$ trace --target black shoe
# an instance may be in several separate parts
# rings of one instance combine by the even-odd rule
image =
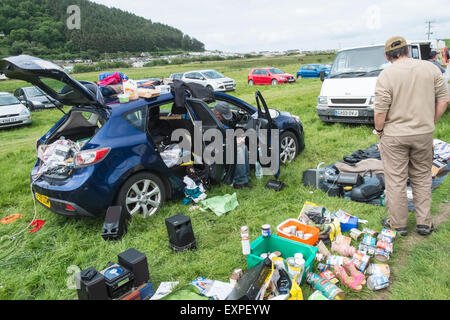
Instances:
[[[382,226],[388,229],[394,230],[398,232],[401,236],[406,236],[407,234],[407,229],[406,227],[398,228],[392,228],[388,221],[388,218],[383,218],[381,222]]]
[[[249,183],[246,183],[242,184],[235,184],[232,186],[236,189],[252,189],[252,187],[247,184]]]
[[[427,236],[431,234],[434,230],[434,224],[432,224],[431,227],[429,227],[425,225],[417,225],[417,231],[420,235],[425,236]]]

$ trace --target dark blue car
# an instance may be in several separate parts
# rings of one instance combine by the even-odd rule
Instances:
[[[186,174],[186,168],[182,166],[168,166],[161,156],[161,145],[174,129],[184,128],[190,133],[194,132],[195,121],[202,121],[203,129],[216,128],[223,131],[225,127],[215,116],[211,108],[219,101],[227,102],[230,106],[237,123],[245,124],[252,118],[263,128],[280,128],[280,160],[284,163],[292,161],[304,148],[304,132],[299,118],[288,113],[267,108],[264,101],[262,107],[256,108],[245,102],[227,94],[216,92],[213,100],[207,101],[187,97],[184,108],[174,106],[175,97],[172,93],[149,99],[140,99],[121,104],[116,101],[105,103],[99,87],[92,83],[73,79],[60,68],[52,63],[41,59],[23,55],[2,59],[0,63],[0,71],[10,78],[28,81],[65,105],[72,106],[71,110],[66,114],[41,138],[37,142],[36,148],[50,145],[62,137],[67,140],[81,142],[83,146],[73,157],[73,166],[71,170],[60,172],[46,172],[40,175],[42,160],[38,158],[31,172],[32,186],[37,201],[46,208],[57,214],[80,217],[84,216],[91,217],[103,216],[111,205],[120,205],[132,215],[142,213],[146,217],[152,215],[169,199],[175,199],[183,196],[185,186],[182,179]],[[221,183],[230,171],[230,165],[216,165],[207,169],[212,183]]]
[[[300,67],[297,73],[297,79],[308,78],[319,78],[322,70],[324,72],[324,76],[327,77],[330,71],[330,68],[326,67],[325,65],[319,64],[307,64],[309,65],[304,65]]]

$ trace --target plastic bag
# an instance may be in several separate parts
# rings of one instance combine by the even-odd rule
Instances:
[[[172,144],[168,146],[159,154],[168,168],[171,168],[178,164],[179,164],[180,161],[182,156],[182,151],[178,144]]]
[[[42,164],[38,170],[37,174],[40,175],[46,173],[50,171],[55,171],[55,173],[64,174],[71,167],[73,166],[73,161],[69,161],[71,158],[72,160],[76,153],[80,151],[79,145],[71,140],[67,140],[63,137],[62,137],[50,145],[43,145],[39,146],[37,153],[38,153],[38,157],[42,162]]]

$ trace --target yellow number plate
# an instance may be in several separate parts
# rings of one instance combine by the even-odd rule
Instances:
[[[50,208],[51,204],[50,203],[49,197],[47,196],[42,195],[38,193],[36,193],[36,199],[45,206],[49,208]]]

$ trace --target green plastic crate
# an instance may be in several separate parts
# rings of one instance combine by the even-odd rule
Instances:
[[[286,259],[293,256],[297,253],[302,253],[305,260],[305,271],[302,277],[301,283],[305,282],[306,275],[312,267],[313,261],[318,251],[318,248],[305,244],[274,235],[270,235],[269,237],[260,236],[251,243],[251,251],[250,255],[247,255],[247,264],[249,269],[255,266],[264,260],[264,259],[259,256],[263,253],[279,251],[282,255],[282,258]]]

